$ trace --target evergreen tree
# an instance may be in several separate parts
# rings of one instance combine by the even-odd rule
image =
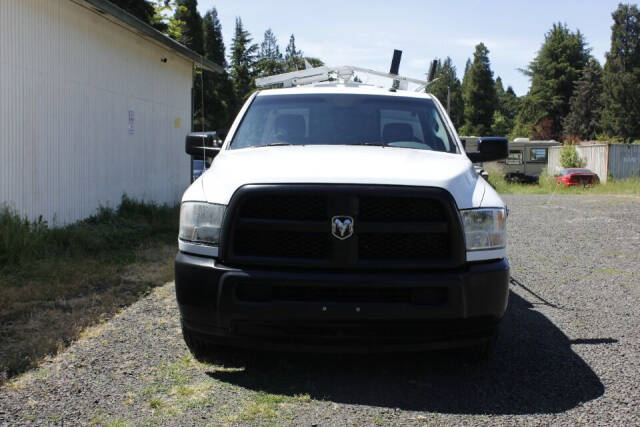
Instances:
[[[302,51],[298,50],[296,47],[294,34],[291,34],[290,39],[285,51],[285,55],[286,71],[293,71],[300,70],[305,68],[304,62],[303,55]]]
[[[464,103],[462,93],[462,88],[460,80],[456,77],[456,68],[452,63],[451,57],[447,57],[444,61],[438,60],[438,65],[435,77],[437,79],[427,87],[426,91],[437,97],[446,109],[447,107],[447,98],[449,95],[450,105],[449,115],[456,128],[462,127],[463,121]]]
[[[601,125],[607,134],[629,141],[640,138],[640,12],[636,5],[620,4],[612,15],[614,22],[612,29],[610,50],[606,55],[606,61],[603,73],[603,94],[602,98],[603,108]]]
[[[503,136],[509,135],[512,131],[514,123],[514,119],[518,110],[518,98],[510,85],[505,92],[501,77],[497,77],[495,82],[496,104],[496,109],[494,112],[492,127],[492,134]]]
[[[227,71],[226,73],[227,64],[225,56],[225,48],[222,34],[221,25],[218,18],[217,11],[214,7],[204,15],[203,22],[203,29],[205,57],[215,63],[221,66],[226,70],[222,73],[218,73],[204,72],[204,79],[205,113],[205,128],[209,130],[215,130],[228,128],[233,117],[235,105],[233,87]]]
[[[461,132],[466,135],[485,135],[490,133],[496,104],[496,97],[493,76],[488,55],[489,51],[482,42],[476,46],[473,62],[467,72],[467,77],[466,86],[463,91],[464,107],[464,125]]]
[[[533,61],[522,72],[531,78],[530,90],[523,101],[521,110],[516,119],[516,129],[527,136],[545,139],[553,138],[560,139],[562,131],[562,121],[569,111],[569,104],[576,81],[581,77],[582,71],[588,62],[590,55],[582,34],[578,31],[573,32],[565,25],[559,23],[553,25],[550,31],[545,34],[545,40]]]
[[[155,14],[155,10],[152,4],[145,0],[110,0],[110,2],[122,9],[131,14],[142,21],[148,24],[152,24],[152,21]]]
[[[204,53],[203,31],[202,18],[197,9],[197,0],[177,0],[176,4],[175,19],[180,22],[181,27],[181,33],[178,41],[190,49],[200,54]]]
[[[190,49],[200,54],[204,54],[203,29],[202,19],[197,9],[197,0],[177,0],[174,16],[174,21],[178,27],[175,34],[178,41]],[[203,95],[204,90],[203,83],[204,77],[201,70],[194,69],[192,92],[192,130],[205,130]]]
[[[259,75],[262,76],[267,76],[285,72],[285,65],[283,60],[283,56],[278,45],[277,40],[271,29],[269,27],[264,34],[264,39],[260,46],[260,49],[257,58],[256,68]]]
[[[570,110],[563,123],[565,135],[581,139],[595,139],[600,130],[601,107],[602,85],[602,68],[596,59],[592,58],[584,70],[582,76],[576,84],[573,95],[570,101]]]
[[[236,20],[234,37],[233,37],[230,57],[231,61],[230,70],[236,102],[236,111],[254,88],[253,69],[258,48],[258,44],[252,44],[252,39],[249,32],[244,29],[241,19],[237,16]]]

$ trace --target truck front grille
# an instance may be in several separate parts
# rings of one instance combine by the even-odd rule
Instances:
[[[441,189],[386,186],[330,185],[249,185],[238,190],[229,205],[223,231],[221,255],[225,263],[232,265],[269,265],[283,267],[356,268],[378,269],[397,268],[448,268],[460,265],[464,260],[464,242],[455,204],[449,193]],[[334,216],[350,216],[354,223],[353,235],[341,241],[332,234],[331,220]]]

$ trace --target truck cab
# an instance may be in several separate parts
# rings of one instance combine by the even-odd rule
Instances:
[[[503,138],[480,138],[476,152],[466,153],[452,123],[439,101],[428,93],[374,87],[345,81],[327,81],[287,88],[259,90],[246,101],[220,147],[200,147],[198,137],[187,141],[187,152],[211,151],[212,164],[183,194],[180,217],[179,250],[175,262],[176,293],[185,341],[197,358],[223,346],[303,351],[373,352],[458,347],[485,349],[497,332],[508,302],[509,265],[506,256],[506,205],[492,187],[476,173],[471,161],[493,161],[507,157],[507,141]]]

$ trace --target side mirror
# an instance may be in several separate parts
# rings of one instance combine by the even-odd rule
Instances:
[[[467,155],[472,163],[500,160],[508,158],[508,139],[503,137],[483,137],[478,139],[478,152],[468,152]]]
[[[185,141],[185,151],[187,154],[201,158],[213,158],[218,154],[222,145],[223,141],[215,131],[208,132],[194,132],[187,134]]]

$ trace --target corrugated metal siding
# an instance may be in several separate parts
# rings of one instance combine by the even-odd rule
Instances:
[[[595,172],[603,183],[607,181],[607,156],[608,148],[606,144],[597,144],[599,145],[576,146],[576,150],[579,156],[585,163],[585,167]],[[549,175],[554,175],[560,172],[563,168],[560,161],[562,146],[557,147],[550,147],[548,157],[548,163],[547,170]]]
[[[189,183],[189,159],[184,152],[184,138],[190,127],[191,63],[86,9],[68,0],[1,0],[0,5],[0,201],[9,204],[32,220],[41,215],[51,223],[61,225],[92,215],[99,205],[117,206],[123,193],[135,198],[163,203],[176,203]],[[129,109],[135,112],[135,134],[128,134]],[[167,64],[160,61],[161,57],[168,57]],[[174,128],[176,118],[181,124]]]
[[[609,148],[609,175],[615,179],[621,179],[640,176],[640,145],[612,144]]]
[[[548,153],[547,172],[551,176],[558,174],[562,168],[560,160],[562,146],[557,146],[555,147],[549,147]]]
[[[596,145],[576,146],[577,151],[579,155],[585,162],[585,167],[596,173],[602,183],[606,182],[608,176],[607,169],[608,147],[605,143]]]

